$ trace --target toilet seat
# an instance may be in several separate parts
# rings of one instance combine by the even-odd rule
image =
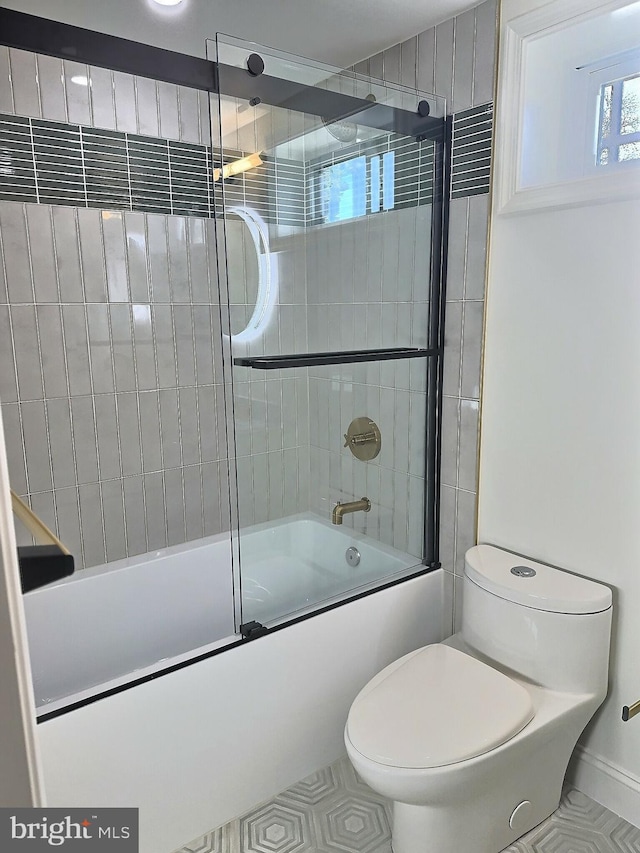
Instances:
[[[530,722],[535,713],[529,693],[519,684],[480,661],[447,645],[433,644],[406,655],[385,668],[363,688],[352,705],[347,724],[348,737],[355,748],[364,756],[383,765],[407,768],[433,768],[455,763],[481,755],[510,740]]]

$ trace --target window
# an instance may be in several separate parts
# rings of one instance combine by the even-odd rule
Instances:
[[[640,159],[640,73],[633,76],[605,83],[600,89],[600,96],[598,130],[598,141],[596,162],[600,166]]]
[[[359,217],[369,213],[391,210],[395,205],[395,151],[390,151],[381,155],[374,155],[370,157],[363,155],[323,167],[320,172],[319,181],[320,210],[322,219],[327,223],[333,223]]]

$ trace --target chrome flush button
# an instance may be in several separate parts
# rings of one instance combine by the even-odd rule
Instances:
[[[530,567],[524,566],[513,566],[510,571],[514,575],[520,577],[528,578],[536,576],[536,570]]]

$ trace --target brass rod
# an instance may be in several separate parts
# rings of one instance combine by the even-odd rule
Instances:
[[[640,712],[640,700],[639,700],[630,706],[623,706],[622,713],[622,720],[627,721]]]
[[[14,514],[22,523],[32,535],[37,543],[41,545],[56,545],[64,555],[70,555],[70,552],[48,527],[41,521],[24,501],[11,489],[12,507]]]

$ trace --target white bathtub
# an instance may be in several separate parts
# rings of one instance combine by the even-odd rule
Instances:
[[[149,675],[237,641],[231,562],[231,544],[228,535],[220,535],[80,572],[74,576],[24,596],[36,704],[44,714],[141,677]],[[301,514],[279,522],[258,525],[243,532],[241,539],[243,622],[256,621],[266,624],[340,600],[347,594],[364,591],[384,581],[410,573],[417,559],[352,531],[346,526],[338,527],[312,514]],[[358,566],[350,566],[345,559],[346,549],[354,546],[361,556]]]

